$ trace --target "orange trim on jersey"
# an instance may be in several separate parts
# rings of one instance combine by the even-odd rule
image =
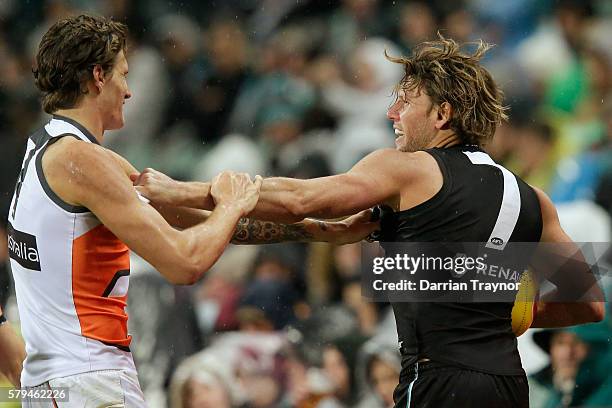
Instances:
[[[113,281],[117,272],[130,270],[129,248],[103,225],[99,225],[73,241],[72,261],[72,286],[74,303],[81,328],[82,335],[106,343],[126,347],[130,346],[131,338],[127,333],[127,323],[128,317],[125,309],[127,302],[127,293],[122,296],[104,296],[108,291],[109,284]]]

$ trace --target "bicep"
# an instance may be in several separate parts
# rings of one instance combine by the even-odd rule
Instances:
[[[250,216],[254,218],[289,223],[293,223],[308,217],[327,219],[350,215],[378,204],[395,202],[403,189],[410,188],[417,178],[418,166],[410,155],[389,149],[384,149],[372,153],[364,158],[348,172],[343,174],[304,180],[285,178],[269,178],[264,181],[257,206]]]
[[[180,247],[180,232],[173,229],[153,207],[140,201],[123,167],[103,150],[87,146],[68,160],[72,167],[80,168],[78,172],[70,174],[68,168],[51,171],[55,176],[50,182],[52,188],[76,202],[86,207],[114,234],[129,247],[159,270],[164,272],[174,261],[176,266],[181,266]],[[69,183],[61,182],[70,179]]]
[[[406,159],[399,156],[397,151],[385,149],[374,152],[362,159],[347,173],[318,179],[306,180],[305,183],[317,184],[316,188],[307,188],[311,195],[307,199],[312,205],[323,209],[323,213],[311,212],[311,216],[328,218],[351,215],[361,210],[395,199],[412,179],[411,175],[405,175],[406,172],[410,172],[410,163],[407,159],[398,164],[398,159]]]
[[[344,174],[317,179],[307,180],[305,183],[308,196],[304,198],[308,216],[324,218],[334,218],[353,214],[386,201],[399,192],[391,182],[375,174],[368,174],[361,172],[349,172]]]

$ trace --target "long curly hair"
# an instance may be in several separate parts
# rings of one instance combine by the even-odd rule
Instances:
[[[506,112],[508,108],[503,105],[503,92],[496,84],[491,75],[480,63],[483,55],[493,46],[482,41],[460,45],[453,40],[444,37],[438,32],[439,40],[424,42],[418,45],[409,57],[392,57],[385,52],[386,59],[404,65],[405,73],[396,90],[396,94],[400,89],[424,91],[437,106],[447,101],[452,107],[452,115],[449,126],[465,143],[483,145],[492,138],[498,125],[507,118]],[[475,50],[472,54],[462,50],[468,45],[475,46]]]

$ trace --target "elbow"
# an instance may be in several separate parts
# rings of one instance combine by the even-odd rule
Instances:
[[[203,268],[200,266],[194,264],[192,265],[183,265],[170,273],[166,275],[169,282],[175,285],[192,285],[196,283],[201,279],[208,268]]]
[[[194,266],[192,267],[186,268],[181,279],[181,282],[177,283],[180,285],[192,285],[198,282],[202,278],[204,274],[209,268],[203,268]]]

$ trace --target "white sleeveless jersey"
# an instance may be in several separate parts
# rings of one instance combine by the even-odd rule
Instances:
[[[42,169],[42,156],[47,147],[61,137],[74,137],[89,143],[98,143],[94,136],[78,123],[68,118],[54,116],[52,120],[28,139],[26,153],[9,212],[8,238],[11,267],[14,278],[23,336],[25,340],[27,356],[24,363],[21,381],[23,386],[36,386],[51,379],[95,370],[121,369],[136,372],[129,348],[131,338],[128,334],[126,307],[130,268],[128,248],[87,209],[63,202],[49,187]]]

